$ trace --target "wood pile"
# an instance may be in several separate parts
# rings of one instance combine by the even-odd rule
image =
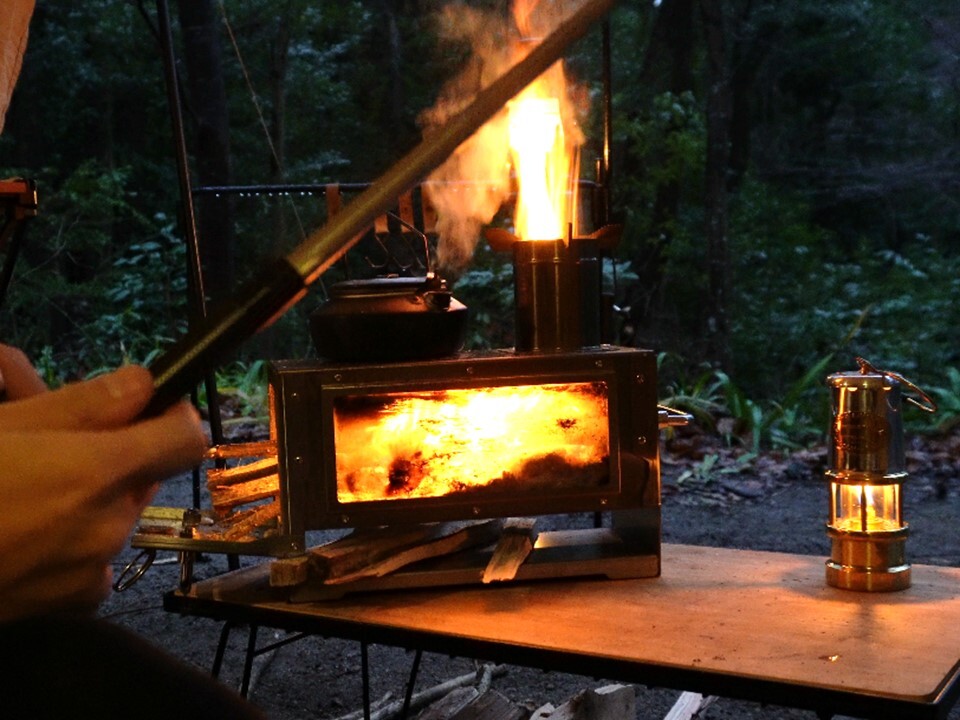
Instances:
[[[228,467],[208,469],[206,475],[206,481],[216,522],[214,527],[202,530],[203,538],[241,542],[268,536],[278,528],[280,513],[280,485],[276,444],[272,441],[246,443],[237,443],[215,446],[208,451],[207,458],[216,461],[247,461]]]
[[[535,518],[509,518],[356,529],[344,537],[311,549],[302,557],[277,560],[271,564],[271,586],[290,587],[309,582],[327,587],[347,586],[358,581],[368,581],[384,577],[422,561],[451,556],[470,550],[491,549],[492,554],[485,568],[479,568],[483,583],[508,581],[514,578],[518,570],[533,548],[535,540]]]

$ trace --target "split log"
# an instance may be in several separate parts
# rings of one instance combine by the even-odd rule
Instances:
[[[558,708],[549,703],[534,711],[529,720],[633,720],[636,716],[636,703],[634,687],[630,685],[613,684],[593,690],[588,689],[578,693]]]
[[[709,696],[705,697],[699,693],[687,692],[683,692],[663,720],[693,720],[701,716],[701,713],[707,709],[716,700],[716,696]]]
[[[271,440],[223,444],[210,447],[205,454],[206,459],[229,459],[276,456],[277,448],[275,440]]]
[[[467,703],[455,713],[445,720],[524,720],[527,716],[527,710],[521,706],[511,701],[503,695],[495,690],[490,690],[479,695]]]
[[[483,573],[482,582],[485,584],[496,581],[510,581],[516,576],[517,571],[533,550],[535,538],[534,527],[536,522],[535,518],[510,518],[505,522],[502,534],[494,552]]]
[[[280,513],[280,505],[278,499],[272,502],[262,505],[245,512],[242,518],[230,524],[223,534],[224,540],[240,540],[247,539],[257,531],[275,527]],[[222,523],[228,522],[231,518],[226,518]]]
[[[273,456],[277,456],[277,449],[275,440],[240,443],[231,443],[213,446],[207,450],[205,457],[209,459],[228,459]]]
[[[214,511],[222,518],[232,509],[238,506],[279,495],[279,476],[275,474],[240,483],[228,485],[215,486],[210,488],[211,499]]]
[[[252,462],[228,468],[215,469],[207,469],[206,475],[208,487],[236,484],[250,480],[278,474],[278,460],[276,456],[265,458]]]
[[[417,720],[449,720],[461,710],[480,696],[480,692],[475,686],[457,688],[424,710],[417,716]]]
[[[417,561],[450,554],[469,548],[487,545],[495,541],[499,535],[502,524],[498,519],[471,523],[444,523],[421,526],[415,529],[402,531],[395,535],[388,532],[372,534],[365,539],[350,536],[310,551],[315,571],[326,584],[343,584],[370,577],[380,577]]]
[[[305,583],[308,579],[310,562],[309,557],[304,554],[296,557],[275,559],[271,562],[270,567],[269,583],[271,587],[291,587]]]

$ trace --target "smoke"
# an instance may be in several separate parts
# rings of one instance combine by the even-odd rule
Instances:
[[[439,167],[430,175],[425,186],[427,198],[437,212],[438,265],[442,272],[457,275],[470,262],[484,226],[489,224],[511,194],[511,163],[506,107],[466,141]],[[476,9],[458,2],[444,8],[437,19],[440,41],[453,47],[467,45],[472,51],[462,70],[443,87],[434,106],[421,114],[419,121],[425,137],[467,106],[479,91],[521,59],[536,40],[545,36],[580,4],[581,0],[514,0],[512,17]],[[570,106],[562,65],[558,63],[543,76],[564,108]],[[564,127],[571,142],[578,146],[583,142],[582,134],[568,111],[564,110]]]

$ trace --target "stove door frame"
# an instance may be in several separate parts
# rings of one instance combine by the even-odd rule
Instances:
[[[381,364],[335,364],[316,361],[279,361],[270,365],[270,388],[277,433],[283,532],[289,535],[300,535],[311,530],[500,517],[647,509],[659,518],[660,494],[655,354],[651,351],[626,348],[604,347],[581,352],[537,354],[500,351],[466,354],[443,360]],[[604,381],[608,386],[609,454],[609,483],[602,488],[545,498],[532,494],[528,497],[484,495],[480,500],[449,495],[441,498],[399,499],[342,504],[337,501],[333,414],[334,401],[341,395],[376,394],[414,390],[580,382]]]

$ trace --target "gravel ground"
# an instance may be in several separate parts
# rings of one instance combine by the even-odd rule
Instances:
[[[730,466],[737,470],[706,475],[695,471],[703,466],[703,457],[674,459],[668,443],[663,452],[663,533],[665,542],[798,553],[825,556],[829,549],[823,529],[826,509],[826,489],[822,479],[823,454],[805,453],[797,460],[774,458],[772,462]],[[362,708],[359,644],[333,639],[308,638],[257,658],[250,697],[276,720],[339,719]],[[105,601],[101,613],[132,628],[188,662],[210,668],[221,625],[211,620],[178,616],[162,610],[162,594],[177,585],[178,569],[174,555],[161,553],[155,566],[132,588]],[[914,453],[924,461],[905,486],[905,515],[911,526],[908,550],[911,562],[960,566],[960,475],[953,455],[941,448],[932,457],[922,449]],[[606,685],[604,679],[573,675],[510,667],[491,686],[514,702],[534,707],[550,702],[558,706],[580,690]],[[413,655],[399,648],[370,646],[371,697],[376,699],[388,694],[401,699]],[[715,719],[816,718],[814,713],[720,698],[700,716]],[[473,660],[425,654],[416,688],[426,688],[477,669]],[[638,720],[662,720],[679,696],[677,691],[636,686]],[[233,632],[221,679],[234,686],[239,682],[246,632]],[[189,476],[167,481],[156,504],[189,505],[191,494]],[[195,569],[200,580],[227,570],[223,556],[203,556]],[[573,526],[592,522],[589,516],[562,517],[556,521]],[[264,628],[260,635],[262,644],[284,636]],[[128,550],[116,560],[118,572],[135,554]],[[960,709],[954,709],[949,720],[960,720]]]

